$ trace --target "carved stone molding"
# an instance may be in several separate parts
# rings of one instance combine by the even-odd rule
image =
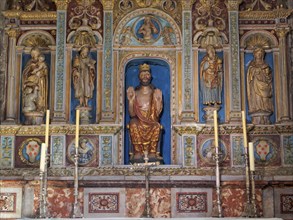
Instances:
[[[66,10],[68,5],[68,3],[72,0],[53,0],[55,3],[57,7],[57,10]]]
[[[275,9],[271,11],[243,11],[239,12],[239,19],[260,20],[265,19],[274,19],[283,18],[287,18],[293,13],[293,9],[278,8],[280,9]]]
[[[4,11],[3,14],[6,18],[17,18],[21,20],[28,20],[32,21],[37,20],[56,20],[57,16],[56,12],[54,11],[37,12],[33,12],[15,11]]]
[[[0,125],[0,135],[24,135],[22,136],[29,135],[45,135],[45,126],[4,126]],[[85,134],[89,135],[104,134],[117,134],[122,128],[122,126],[118,125],[108,125],[104,126],[100,125],[88,125],[84,126],[80,126],[80,134],[85,135]],[[49,133],[50,135],[55,134],[70,134],[74,135],[75,133],[75,125],[50,125],[49,129]]]

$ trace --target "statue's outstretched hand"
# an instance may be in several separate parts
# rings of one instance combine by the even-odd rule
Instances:
[[[162,100],[162,91],[159,89],[155,89],[154,93],[154,97],[157,102],[161,102]]]
[[[127,97],[129,101],[129,102],[133,102],[135,98],[135,92],[133,87],[129,87],[127,90]]]

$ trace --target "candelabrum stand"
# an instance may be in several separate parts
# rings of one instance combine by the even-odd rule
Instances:
[[[217,201],[217,205],[218,217],[221,218],[222,216],[221,202],[220,187],[220,176],[219,159],[219,148],[220,147],[216,146],[215,158],[216,162],[216,187]]]
[[[39,217],[42,218],[47,218],[47,175],[48,169],[47,171],[47,166],[48,156],[50,155],[46,155],[45,158],[45,164],[44,171],[40,170],[40,186],[39,203]]]
[[[144,153],[144,159],[145,163],[134,163],[132,169],[143,171],[144,171],[145,175],[145,206],[144,211],[141,217],[144,218],[152,218],[150,207],[150,192],[149,183],[150,171],[150,167],[156,166],[160,164],[160,162],[149,162],[148,153],[146,150]]]
[[[250,217],[257,217],[256,199],[255,194],[255,171],[250,171],[251,179],[251,200],[252,216]]]
[[[250,175],[248,159],[248,149],[249,148],[245,147],[245,154],[244,152],[245,163],[246,181],[246,203],[244,209],[244,211],[242,215],[244,217],[252,217],[254,216],[253,205],[251,202],[250,195]]]
[[[74,197],[73,214],[73,218],[82,218],[83,216],[81,212],[80,204],[78,200],[78,178],[79,180],[78,171],[78,147],[76,147],[75,150],[74,162],[75,166],[74,179]]]

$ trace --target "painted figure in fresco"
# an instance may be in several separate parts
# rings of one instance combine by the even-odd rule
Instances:
[[[87,46],[83,46],[78,57],[77,55],[73,62],[73,70],[72,74],[73,78],[73,83],[75,91],[75,98],[79,99],[80,105],[78,106],[83,107],[88,107],[88,102],[93,96],[94,87],[95,73],[95,65],[96,61],[95,61],[89,57],[90,48]]]
[[[273,91],[272,84],[272,74],[271,69],[267,63],[264,60],[265,51],[261,48],[256,48],[253,53],[254,59],[250,63],[248,68],[247,77],[247,90],[248,102],[249,114],[258,112],[262,112],[273,113],[273,102],[272,95]]]
[[[32,57],[27,63],[23,71],[23,86],[22,86],[24,106],[28,106],[25,101],[30,99],[31,100],[33,96],[35,96],[36,90],[37,92],[37,96],[35,100],[36,109],[35,109],[31,111],[36,111],[43,112],[46,110],[47,106],[47,102],[48,76],[48,68],[46,63],[45,62],[45,57],[40,51],[38,48],[33,48],[31,51],[31,57]],[[32,91],[29,94],[28,91]],[[30,95],[30,97],[26,97],[26,96]],[[27,89],[29,87],[32,89]]]
[[[88,140],[84,138],[84,139],[81,140],[78,150],[79,156],[79,163],[83,164],[87,164],[93,157],[93,153],[92,149],[88,146]]]
[[[151,17],[145,17],[143,25],[139,28],[138,33],[142,34],[143,36],[143,40],[147,42],[151,41],[153,38],[153,34],[157,34],[159,31],[155,26],[151,19]]]
[[[162,96],[162,91],[159,89],[155,89],[151,82],[151,78],[150,67],[147,63],[139,66],[139,75],[140,85],[134,89],[132,86],[127,89],[127,96],[129,104],[129,112],[131,119],[129,124],[129,128],[131,140],[133,146],[134,160],[140,160],[146,150],[148,153],[148,157],[151,159],[159,158],[158,142],[159,142],[161,126],[159,122],[159,118],[163,107]]]
[[[222,82],[223,73],[222,68],[222,60],[216,55],[214,47],[212,45],[208,45],[206,49],[207,53],[207,54],[203,59],[200,64],[201,89],[203,101],[203,104],[208,105],[214,105],[221,104]]]

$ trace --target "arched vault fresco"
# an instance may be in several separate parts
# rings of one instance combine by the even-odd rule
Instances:
[[[164,12],[156,9],[139,9],[132,12],[126,16],[118,23],[117,27],[114,32],[114,47],[119,45],[123,43],[121,38],[126,37],[130,38],[130,42],[126,46],[135,46],[146,45],[139,41],[139,36],[137,36],[137,30],[141,24],[141,23],[145,18],[150,17],[156,27],[160,30],[155,37],[158,38],[155,42],[150,42],[150,44],[158,46],[171,45],[181,45],[181,32],[179,27],[172,17]],[[168,41],[170,37],[171,41]]]

